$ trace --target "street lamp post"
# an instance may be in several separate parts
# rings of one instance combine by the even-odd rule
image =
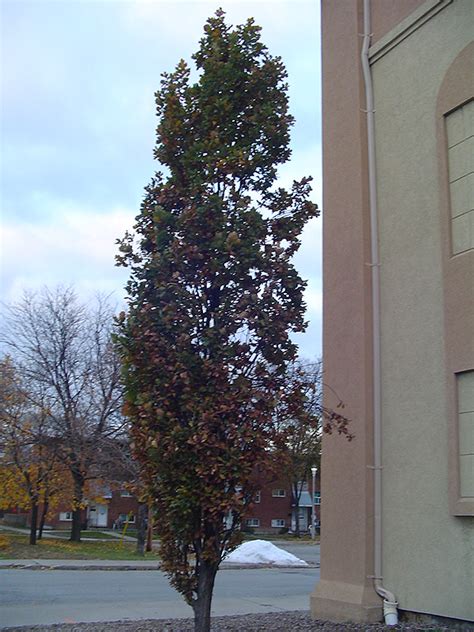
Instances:
[[[312,505],[311,503],[312,511],[312,519],[311,536],[314,541],[315,537],[315,480],[317,469],[316,465],[311,467],[312,477]]]

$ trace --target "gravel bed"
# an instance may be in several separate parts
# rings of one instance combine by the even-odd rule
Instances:
[[[359,631],[374,632],[402,631],[406,632],[454,630],[457,626],[450,626],[404,623],[389,628],[381,623],[377,624],[359,624],[351,623],[339,624],[322,621],[313,620],[308,612],[295,611],[297,612],[285,612],[212,617],[211,632],[266,632],[270,631],[291,632],[305,631],[310,632],[322,631],[327,632]],[[157,620],[123,621],[114,622],[40,625],[4,628],[3,632],[15,631],[22,632],[192,632],[194,628],[192,619],[163,619]]]

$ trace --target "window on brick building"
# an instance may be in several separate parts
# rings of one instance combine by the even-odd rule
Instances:
[[[119,520],[124,524],[127,520],[128,517],[128,523],[135,523],[135,516],[136,515],[132,514],[121,513],[119,516]]]
[[[285,497],[286,495],[286,490],[284,489],[273,489],[272,492],[272,497]]]

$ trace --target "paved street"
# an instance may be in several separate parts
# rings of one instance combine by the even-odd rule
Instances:
[[[300,543],[286,540],[284,541],[272,540],[273,544],[291,553],[300,559],[312,564],[320,564],[320,545],[309,542]]]
[[[148,618],[188,617],[192,615],[192,611],[169,585],[165,576],[159,571],[94,571],[26,570],[13,569],[0,571],[0,627],[53,623],[89,621],[106,621]],[[307,610],[309,606],[309,595],[319,578],[319,569],[284,569],[268,568],[264,569],[219,570],[216,582],[213,615],[274,612],[288,610]]]

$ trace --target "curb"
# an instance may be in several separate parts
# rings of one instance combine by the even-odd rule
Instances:
[[[159,564],[152,566],[140,566],[128,565],[124,566],[96,565],[83,565],[79,566],[75,565],[54,565],[32,564],[11,564],[7,565],[0,565],[0,570],[16,569],[19,570],[52,570],[75,571],[126,571],[147,571],[158,570],[160,569]]]

